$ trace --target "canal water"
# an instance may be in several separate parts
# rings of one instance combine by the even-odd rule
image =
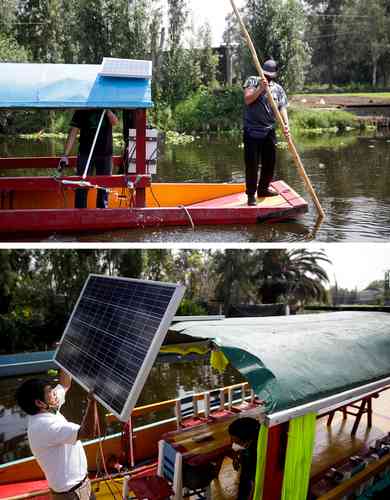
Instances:
[[[223,374],[218,373],[210,367],[208,357],[187,362],[168,363],[157,361],[151,371],[136,405],[139,406],[176,398],[210,389],[222,387],[245,381],[239,372],[229,365]],[[0,378],[0,464],[32,455],[31,454],[26,435],[27,417],[16,404],[14,397],[17,387],[26,379],[31,377]],[[77,383],[73,382],[62,412],[70,420],[80,424],[86,405],[86,393]],[[133,423],[137,426],[173,416],[173,412],[167,412],[163,413],[151,414],[149,418],[138,419]],[[121,426],[118,422],[107,429],[107,435],[121,431]],[[34,375],[33,377],[40,377],[40,375]],[[42,377],[48,377],[44,373]]]
[[[278,223],[261,223],[256,225],[216,226],[196,227],[194,231],[189,227],[114,231],[101,234],[81,234],[63,235],[57,234],[47,237],[42,241],[77,242],[146,242],[150,243],[189,242],[213,243],[280,242],[303,242],[312,240],[320,242],[351,242],[388,241],[390,237],[390,176],[386,174],[390,165],[390,130],[386,129],[377,132],[367,133],[355,132],[339,135],[302,136],[294,139],[308,175],[326,213],[326,218],[318,228],[315,208],[287,150],[279,149],[276,177],[284,180],[308,200],[310,207],[309,212],[297,221]],[[241,138],[236,136],[211,136],[198,139],[187,145],[165,145],[160,151],[158,169],[155,181],[166,182],[182,181],[189,182],[240,182],[244,180],[243,152]],[[0,156],[61,155],[63,148],[63,140],[7,140],[0,138]],[[1,171],[0,175],[38,175],[38,172],[11,172]],[[52,175],[47,171],[40,171],[39,175]],[[14,239],[23,241],[23,235]]]

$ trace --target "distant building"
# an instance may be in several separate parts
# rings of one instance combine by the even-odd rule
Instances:
[[[241,304],[231,305],[226,317],[255,317],[287,315],[289,314],[289,309],[287,305],[279,303],[281,304],[261,304],[251,305]]]
[[[359,304],[374,305],[379,304],[382,302],[383,298],[383,289],[374,287],[375,288],[367,288],[364,290],[358,292],[357,294],[356,303]]]

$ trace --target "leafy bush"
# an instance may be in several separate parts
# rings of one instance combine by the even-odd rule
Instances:
[[[348,112],[340,110],[313,110],[299,109],[291,107],[289,111],[292,129],[293,128],[301,130],[326,129],[336,129],[342,131],[346,130],[349,127],[355,127],[357,124],[357,120],[356,116]]]
[[[208,313],[206,309],[194,301],[190,300],[191,299],[184,298],[181,302],[180,306],[177,312],[178,317],[179,316],[188,316],[207,315]]]
[[[176,106],[174,114],[175,128],[180,131],[217,131],[234,129],[242,127],[243,99],[242,88],[238,86],[234,86],[213,90],[202,87],[187,99]]]

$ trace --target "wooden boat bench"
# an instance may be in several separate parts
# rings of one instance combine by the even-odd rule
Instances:
[[[361,419],[363,415],[367,414],[367,427],[370,428],[372,427],[372,399],[380,397],[378,392],[369,395],[361,399],[335,409],[327,413],[319,415],[321,417],[328,416],[327,426],[331,426],[335,413],[339,411],[343,413],[343,420],[347,419],[349,415],[355,417],[355,421],[351,432],[351,436],[355,436],[359,426]]]

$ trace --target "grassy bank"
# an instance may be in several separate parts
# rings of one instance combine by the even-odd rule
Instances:
[[[338,110],[307,109],[294,106],[289,109],[291,128],[293,132],[305,133],[342,132],[361,127],[361,125],[355,115],[349,112]]]
[[[341,97],[347,98],[360,97],[368,99],[373,99],[390,100],[390,92],[337,92],[328,91],[324,92],[311,92],[299,94],[295,94],[295,97],[299,98],[301,97],[303,98],[308,96],[319,97],[338,97],[343,96]]]

